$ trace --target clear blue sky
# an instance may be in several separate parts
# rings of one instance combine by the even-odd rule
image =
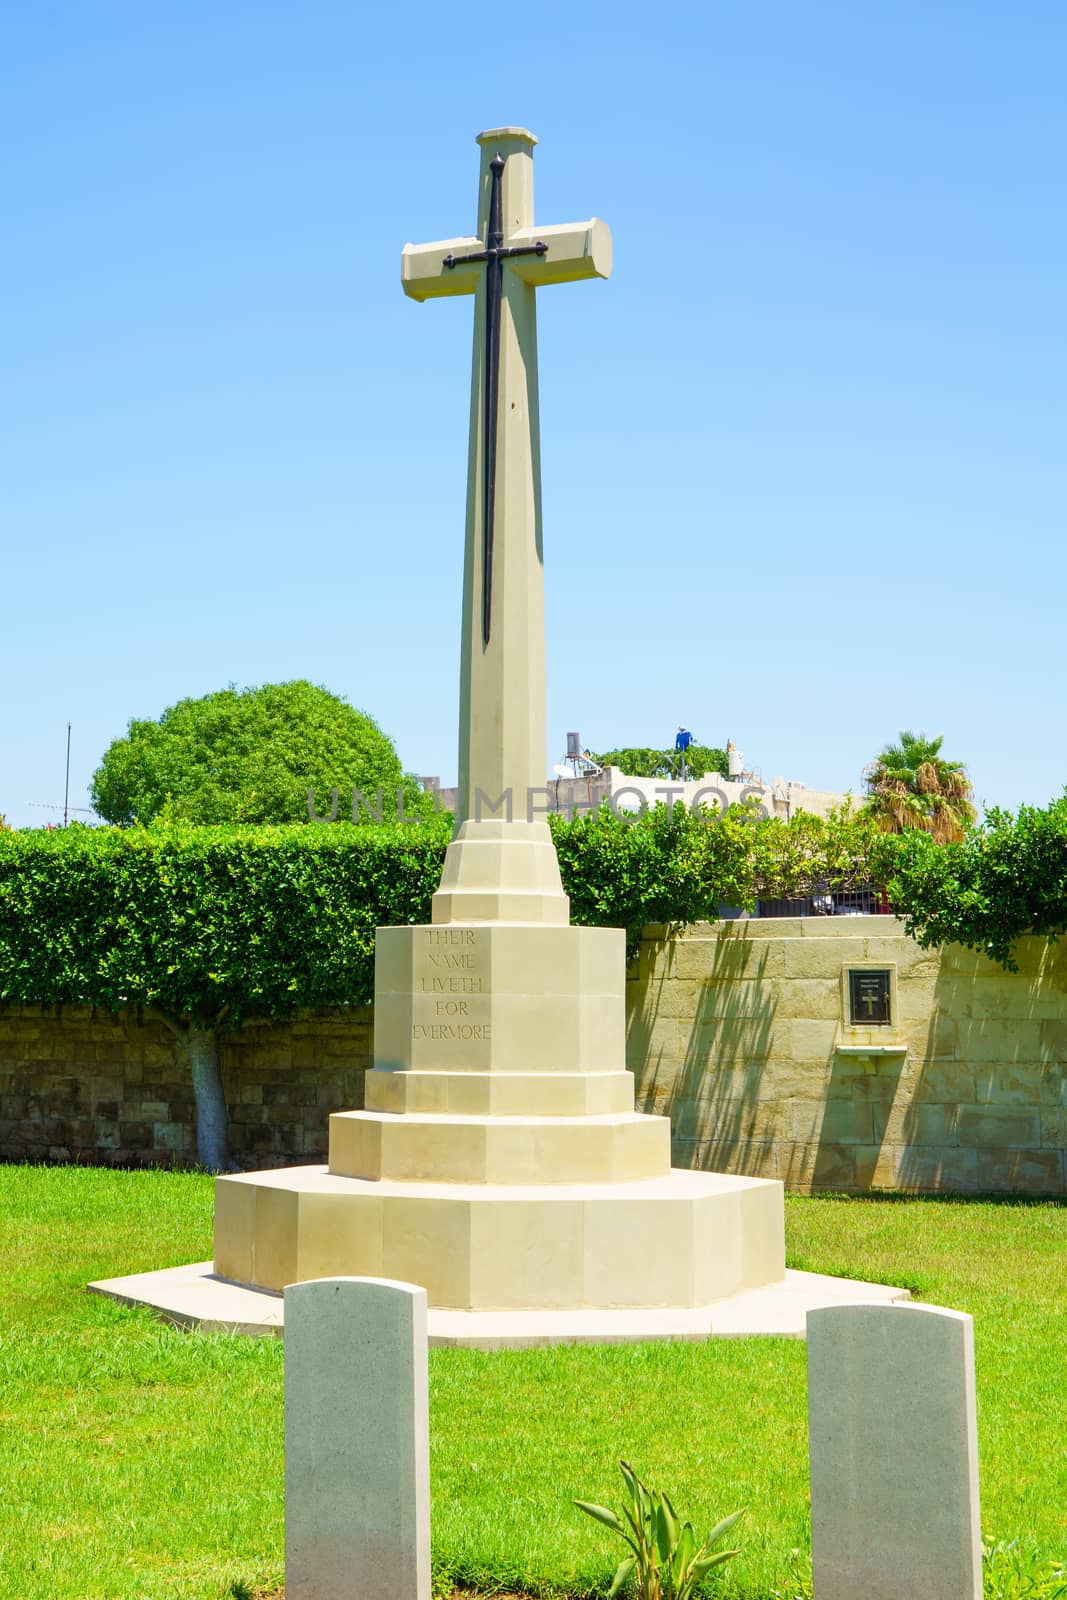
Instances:
[[[944,734],[946,754],[968,761],[980,801],[1046,803],[1066,782],[1064,602],[1067,537],[1067,8],[1059,0],[745,4],[458,6],[172,0],[50,4],[8,8],[2,24],[0,338],[1,811],[20,824],[47,820],[29,801],[61,802],[66,721],[73,722],[72,804],[111,738],[187,694],[304,675],[375,714],[411,769],[454,781],[471,301],[409,303],[399,289],[400,247],[472,229],[480,128],[519,123],[537,132],[537,214],[546,224],[602,215],[616,239],[612,280],[546,289],[539,295],[551,761],[573,727],[591,747],[667,743],[681,721],[709,744],[733,738],[753,765],[824,788],[858,788],[862,765],[904,726]]]

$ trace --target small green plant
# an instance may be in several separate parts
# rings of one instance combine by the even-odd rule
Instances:
[[[790,1552],[789,1573],[783,1587],[772,1589],[769,1600],[812,1600],[813,1593],[810,1557],[801,1555],[799,1548],[795,1548]]]
[[[984,1594],[987,1600],[1067,1600],[1067,1567],[1059,1563],[1051,1563],[1035,1548],[1027,1548],[1018,1540],[993,1540],[987,1537],[983,1541]]]
[[[634,1552],[621,1562],[614,1575],[608,1599],[614,1596],[633,1578],[639,1600],[690,1600],[707,1573],[739,1553],[733,1549],[710,1553],[744,1513],[743,1508],[720,1521],[699,1548],[690,1522],[682,1523],[665,1493],[645,1485],[625,1460],[619,1462],[626,1486],[629,1504],[623,1506],[623,1519],[611,1509],[576,1499],[575,1506],[622,1537]]]

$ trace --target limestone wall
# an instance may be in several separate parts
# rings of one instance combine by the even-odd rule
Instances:
[[[779,1177],[793,1190],[899,1188],[943,1192],[1067,1193],[1067,944],[1050,948],[1036,938],[1021,942],[1017,976],[959,947],[926,952],[905,937],[896,919],[877,916],[740,921],[701,926],[673,942],[648,929],[628,989],[628,1063],[637,1076],[639,1106],[671,1115],[675,1164]],[[894,972],[892,1025],[852,1028],[841,973],[851,965]]]
[[[173,1037],[162,1023],[97,1014],[88,1009],[65,1009],[58,1014],[27,1006],[0,1010],[0,1160],[69,1161],[130,1165],[190,1165],[195,1149],[193,1096],[187,1071],[178,1058]],[[222,1041],[221,1067],[230,1115],[230,1148],[240,1165],[252,1169],[325,1159],[329,1112],[363,1103],[363,1074],[370,1064],[372,1011],[361,1008],[283,1023],[252,1025]]]
[[[1022,942],[1017,976],[961,949],[924,953],[886,916],[776,920],[745,919],[702,926],[671,942],[649,929],[627,986],[628,1062],[637,1079],[639,1107],[671,1115],[677,1165],[778,1176],[792,1189],[908,1188],[929,1191],[1067,1195],[1067,944],[1049,949],[1038,939]],[[164,1025],[69,1009],[57,1014],[18,1006],[0,1011],[0,1159],[188,1163],[194,1150],[192,1088]],[[358,1009],[249,1028],[224,1040],[222,1059],[234,1156],[247,1169],[324,1159],[328,1112],[363,1105],[363,1074],[370,1062],[372,1012]],[[892,1023],[887,1027],[851,1028],[841,974],[849,965],[893,971]]]

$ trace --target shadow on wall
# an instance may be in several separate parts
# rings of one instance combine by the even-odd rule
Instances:
[[[775,1123],[781,1112],[774,1102],[761,1098],[765,1068],[772,1050],[776,1004],[773,987],[764,983],[771,952],[767,939],[749,940],[745,921],[726,925],[713,941],[661,941],[645,943],[640,954],[645,982],[642,1003],[629,1017],[627,1057],[642,1064],[637,1070],[637,1108],[671,1117],[672,1161],[679,1166],[763,1176],[775,1176]],[[700,980],[694,1014],[693,979]],[[707,972],[709,942],[712,946],[711,967]]]
[[[925,952],[903,938],[895,950],[869,938],[867,957],[895,961],[899,967],[898,1015],[886,1038],[907,1047],[900,1055],[866,1053],[837,1039],[824,1063],[808,1064],[813,1085],[824,1071],[822,1096],[793,1100],[793,1143],[779,1150],[779,1175],[790,1187],[862,1191],[894,1189],[930,1193],[1002,1193],[1061,1195],[1065,1193],[1064,1062],[1067,1057],[1067,962],[1038,938],[1021,941],[1017,950],[1020,972],[1008,973],[982,955],[957,947]]]
[[[1051,948],[1037,938],[1019,941],[1019,973],[1006,973],[983,956],[955,947],[925,952],[896,927],[765,927],[754,937],[744,921],[673,940],[646,934],[629,989],[627,1059],[635,1073],[639,1108],[671,1116],[675,1165],[778,1178],[793,1190],[886,1191],[1067,1196],[1067,941]],[[893,1021],[884,1030],[851,1022],[843,975],[854,964],[894,970],[897,984]]]
[[[780,1155],[779,1174],[789,1188],[859,1192],[875,1187],[897,1186],[895,1178],[885,1178],[885,1173],[894,1169],[888,1161],[884,1142],[900,1104],[906,1104],[908,1093],[904,1052],[886,1055],[848,1055],[834,1048],[828,1062],[822,1101],[793,1105],[794,1143]]]
[[[1015,949],[1020,971],[1011,975],[982,955],[953,945],[943,950],[921,1048],[909,1062],[910,1091],[903,1107],[894,1110],[886,1132],[877,1186],[955,1192],[1064,1195],[1067,1187],[1067,949],[1035,937],[1021,940]]]

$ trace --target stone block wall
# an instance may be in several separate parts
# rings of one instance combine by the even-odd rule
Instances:
[[[671,1115],[675,1165],[779,1177],[793,1191],[903,1189],[944,1193],[1007,1192],[1054,1196],[1067,1195],[1067,947],[1022,940],[1017,975],[960,948],[923,952],[887,916],[733,921],[701,926],[676,939],[648,929],[627,985],[628,1063],[636,1075],[638,1107]],[[162,1023],[74,1009],[56,1013],[14,1006],[0,1012],[0,1160],[77,1161],[132,1165],[191,1164],[195,1145],[191,1083],[172,1036]],[[325,1160],[329,1112],[360,1107],[372,1049],[372,1010],[355,1009],[248,1027],[223,1039],[221,1065],[231,1120],[231,1153],[247,1169]],[[890,1027],[853,1028],[849,1022],[841,972],[851,965],[881,967],[894,973]]]
[[[69,1008],[57,1012],[22,1006],[0,1010],[0,1160],[63,1161],[125,1165],[190,1165],[195,1158],[195,1122],[191,1080],[171,1032],[160,1022]],[[251,1169],[325,1160],[328,1113],[363,1103],[363,1076],[371,1057],[371,1009],[308,1016],[286,1023],[248,1025],[242,1032],[223,1036],[219,1062],[230,1115],[230,1149],[240,1166]]]
[[[877,916],[738,921],[699,926],[675,940],[649,928],[628,986],[628,1063],[638,1079],[638,1106],[671,1115],[675,1164],[781,1178],[792,1191],[902,1189],[935,1192],[1059,1195],[1067,1194],[1067,946],[1021,940],[1018,975],[958,947],[923,952],[892,918]],[[880,967],[894,974],[891,1026],[851,1027],[842,973],[850,966]]]

